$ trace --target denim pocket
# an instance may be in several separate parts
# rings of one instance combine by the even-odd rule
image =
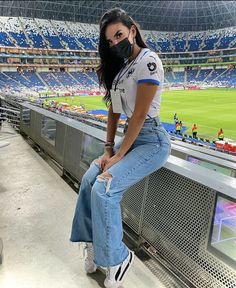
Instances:
[[[171,145],[170,137],[168,133],[162,125],[160,125],[158,126],[152,127],[153,131],[153,135],[154,133],[158,138],[160,142],[162,145],[165,144]]]
[[[153,130],[157,133],[162,133],[166,135],[167,136],[169,136],[168,132],[167,132],[163,126],[155,126],[157,127],[153,127]]]

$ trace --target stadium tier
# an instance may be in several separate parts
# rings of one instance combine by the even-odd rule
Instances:
[[[99,87],[96,73],[91,71],[89,72],[39,72],[12,72],[6,71],[0,73],[0,92],[13,92],[15,91],[20,92],[24,92],[28,90],[28,92],[33,91],[41,92],[46,91],[59,91],[70,92],[80,90],[88,90],[92,91],[94,90],[98,90]]]
[[[84,72],[12,72],[6,71],[0,73],[0,91],[4,92],[13,90],[14,91],[22,92],[27,90],[31,90],[39,92],[46,91],[65,91],[69,92],[81,90],[99,91],[99,86],[96,73],[92,71]],[[165,85],[185,85],[192,84],[204,86],[204,84],[220,87],[236,87],[236,68],[231,69],[214,69],[190,70],[178,72],[170,71],[165,73]]]
[[[75,50],[97,50],[98,40],[98,25],[92,24],[78,23],[40,19],[34,19],[22,17],[0,17],[0,45],[3,46],[34,48],[68,49]],[[236,28],[234,27],[223,29],[211,30],[200,32],[183,32],[179,33],[173,32],[164,32],[143,30],[143,34],[148,44],[153,50],[164,53],[169,52],[201,51],[233,48],[236,47]]]

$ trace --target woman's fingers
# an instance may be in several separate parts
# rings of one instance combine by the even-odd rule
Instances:
[[[101,167],[103,170],[107,162],[107,160],[105,159],[101,161]]]

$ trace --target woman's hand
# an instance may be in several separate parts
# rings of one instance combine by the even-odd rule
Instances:
[[[103,171],[105,167],[105,166],[110,158],[114,155],[114,152],[112,148],[108,149],[106,149],[105,153],[102,155],[101,160],[101,167]]]
[[[118,154],[115,154],[114,156],[109,159],[106,163],[105,168],[104,166],[103,172],[104,172],[116,163],[120,161],[120,160],[124,157]]]

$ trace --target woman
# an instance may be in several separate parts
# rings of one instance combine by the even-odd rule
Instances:
[[[105,153],[92,163],[84,175],[82,181],[72,226],[71,242],[85,242],[87,257],[85,261],[85,269],[87,273],[96,272],[97,266],[106,267],[107,275],[104,284],[106,288],[115,288],[120,286],[133,263],[134,255],[122,241],[123,235],[120,202],[125,191],[130,187],[165,164],[170,153],[170,142],[168,134],[163,128],[157,115],[160,109],[160,96],[164,78],[162,63],[157,55],[148,49],[141,36],[137,25],[130,16],[120,9],[116,8],[105,13],[100,22],[100,29],[99,52],[101,59],[101,64],[98,70],[99,81],[106,89],[105,101],[109,109],[107,131],[107,137],[105,145]],[[120,142],[114,145],[114,140],[120,113],[125,113],[127,117],[127,123],[124,136]]]

